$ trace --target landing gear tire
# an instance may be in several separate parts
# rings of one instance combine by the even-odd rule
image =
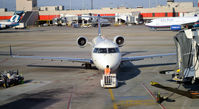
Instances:
[[[81,65],[85,67],[85,69],[91,69],[92,68],[91,64],[83,64]]]

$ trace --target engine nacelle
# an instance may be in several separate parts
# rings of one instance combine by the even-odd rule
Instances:
[[[82,47],[82,48],[86,46],[87,45],[87,41],[88,41],[86,37],[82,36],[80,36],[79,38],[78,36],[77,42],[78,46]]]
[[[124,44],[124,37],[122,36],[115,36],[114,40],[114,44],[115,43],[120,47],[122,47]]]

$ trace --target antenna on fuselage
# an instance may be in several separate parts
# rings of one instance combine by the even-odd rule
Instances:
[[[100,19],[100,15],[99,13],[97,18],[98,24],[98,36],[102,37],[101,36],[101,28]]]

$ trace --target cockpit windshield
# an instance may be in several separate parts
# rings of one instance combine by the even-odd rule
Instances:
[[[105,48],[99,48],[98,53],[107,53],[107,49]]]
[[[108,53],[118,53],[119,51],[119,49],[117,48],[108,48]]]
[[[152,20],[148,20],[147,23],[152,23],[154,21]]]
[[[119,49],[117,48],[95,48],[93,52],[94,53],[119,53]]]

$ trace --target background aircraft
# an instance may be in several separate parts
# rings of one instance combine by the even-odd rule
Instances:
[[[147,26],[155,30],[155,29],[160,28],[170,28],[172,30],[181,30],[183,26],[193,27],[191,26],[195,25],[193,24],[199,20],[199,17],[168,17],[166,18],[159,18],[151,20],[151,22],[144,24]]]
[[[100,16],[97,16],[99,22],[98,23],[98,36],[93,39],[92,42],[88,42],[87,38],[84,36],[80,36],[77,40],[78,47],[79,46],[83,48],[88,44],[92,46],[91,59],[81,59],[77,58],[59,57],[51,57],[33,56],[24,56],[12,55],[12,51],[10,46],[10,53],[12,57],[17,58],[27,58],[36,59],[40,59],[45,60],[43,59],[53,60],[68,61],[75,62],[79,62],[84,64],[86,68],[91,68],[92,63],[93,64],[100,70],[104,70],[108,64],[112,72],[115,72],[119,67],[122,62],[129,61],[136,61],[141,60],[147,58],[159,57],[173,55],[177,55],[174,53],[163,54],[159,54],[144,56],[140,56],[126,57],[122,57],[121,53],[120,52],[119,47],[122,47],[124,44],[124,37],[122,36],[115,36],[114,40],[112,41],[107,39],[101,35]]]
[[[20,19],[22,15],[24,12],[22,11],[16,11],[12,17],[11,16],[10,20],[2,22],[0,22],[0,29],[5,29],[10,28],[16,26],[20,25],[19,24]]]

